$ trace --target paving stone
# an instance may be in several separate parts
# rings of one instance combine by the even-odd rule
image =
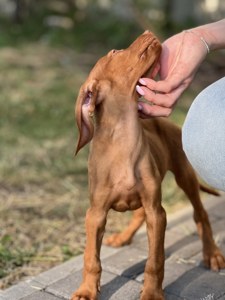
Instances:
[[[175,232],[170,230],[166,231],[165,240],[165,252],[166,258],[167,258],[175,254],[176,252],[178,257],[182,257],[185,259],[189,258],[190,256],[194,255],[200,251],[201,251],[202,247],[202,243],[200,239],[197,234],[187,235],[183,235],[179,232]],[[146,252],[147,253],[148,246],[147,237],[140,239],[138,242],[133,245],[133,247],[140,249]]]
[[[32,288],[36,290],[43,290],[46,286],[47,285],[39,282],[34,278],[30,278],[25,281],[31,288]]]
[[[101,256],[100,254],[101,260],[102,260],[117,253],[121,251],[121,248],[115,248],[104,245],[102,245],[101,250]]]
[[[192,269],[195,265],[195,263],[187,262],[186,261],[169,259],[169,260],[166,261],[165,266],[165,271],[164,276],[163,287],[165,290],[166,291],[170,293],[172,292],[174,295],[173,291],[174,293],[173,289],[170,288],[171,283],[172,284],[179,278],[188,271]],[[179,295],[175,293],[175,295],[179,296]]]
[[[191,263],[196,266],[199,266],[206,269],[207,270],[209,270],[208,267],[206,267],[203,261],[203,255],[202,251],[200,252],[194,256],[193,255],[189,261]],[[224,244],[220,245],[221,252],[222,251],[225,255],[225,241]],[[219,272],[219,273],[221,276],[225,276],[225,269],[221,269]],[[187,262],[188,264],[188,261]]]
[[[183,240],[184,237],[183,234],[177,232],[169,231],[171,230],[166,230],[165,239],[165,249],[167,249],[178,243],[179,241]]]
[[[197,231],[195,223],[192,218],[188,218],[188,219],[176,225],[176,227],[171,228],[170,231],[175,233],[182,234],[184,236],[196,233]]]
[[[135,235],[131,244],[132,246],[142,250],[145,251],[149,250],[148,249],[148,241],[147,234],[145,226],[143,226],[141,232],[136,234]]]
[[[167,230],[165,236],[165,247],[166,257],[168,257],[180,249],[186,248],[185,247],[189,244],[191,244],[196,241],[200,241],[200,240],[197,234],[187,235],[182,234],[179,232],[175,232],[171,230]],[[140,249],[146,252],[147,252],[148,248],[148,240],[146,234],[145,235],[138,239],[134,240],[133,248],[134,247]],[[198,248],[201,247],[201,241],[200,244]],[[197,252],[199,251],[198,249]]]
[[[186,300],[184,299],[179,296],[177,296],[173,294],[166,292],[164,292],[165,296],[165,300]],[[200,300],[199,298],[198,300]]]
[[[13,286],[5,291],[3,295],[0,296],[0,299],[3,300],[19,300],[26,296],[29,296],[36,292],[37,291],[30,286],[30,285],[25,282],[22,282],[18,284],[14,286]]]
[[[225,192],[221,191],[219,191],[220,195],[221,196],[215,196],[208,194],[207,198],[205,200],[204,198],[204,203],[206,203],[207,209],[211,209],[211,208],[216,206],[223,202],[225,199]]]
[[[195,254],[200,251],[201,247],[201,243],[198,236],[194,235],[195,234],[189,235],[182,235],[181,233],[177,233],[173,231],[168,231],[167,233],[166,231],[165,250],[165,254],[166,258],[168,258],[175,255],[175,253],[177,257],[182,257],[186,259],[186,258],[190,257],[193,253]]]
[[[176,226],[192,218],[193,214],[193,209],[190,203],[186,206],[186,207],[172,214],[167,214],[167,230],[169,230],[178,227]]]
[[[147,253],[148,249],[148,240],[146,232],[145,235],[141,238],[137,240],[137,239],[133,241],[132,246],[143,251]]]
[[[206,203],[207,211],[210,215],[214,215],[215,216],[223,219],[225,214],[225,193],[221,192],[220,191],[221,195],[220,197],[209,197],[206,199]],[[205,204],[205,201],[202,203]]]
[[[39,291],[41,292],[36,292],[33,294],[23,298],[20,300],[61,300],[64,298],[60,298],[50,294],[43,291]]]
[[[188,270],[200,264],[201,262],[201,258],[202,258],[199,253],[193,258],[186,259],[182,257],[181,257],[176,253],[172,254],[167,260],[166,258],[165,267],[165,271],[164,276],[163,287],[165,287],[171,283]],[[144,278],[144,273],[143,273],[138,276],[137,275],[136,281],[141,282],[143,282]]]
[[[1,289],[0,291],[0,300],[4,299],[3,296],[5,294]]]
[[[224,219],[219,219],[214,222],[213,221],[212,227],[212,231],[213,229],[214,236],[218,236],[222,238],[220,239],[225,239],[225,216],[224,214]],[[224,204],[225,206],[225,203]]]
[[[184,237],[184,235],[178,232],[175,232],[170,230],[166,230],[165,239],[165,249],[171,246],[177,242],[178,241],[183,239]],[[145,232],[141,234],[136,238],[135,238],[132,244],[132,246],[142,250],[145,251],[148,249],[148,242],[147,233]]]
[[[116,275],[103,271],[101,279],[101,292],[98,298],[102,300],[111,299],[123,299],[122,295],[127,295],[127,298],[124,299],[138,299],[139,293],[140,293],[141,285],[138,283],[125,277]],[[73,293],[79,287],[82,280],[82,274],[77,272],[72,274],[61,280],[49,286],[46,291],[58,297],[62,297],[65,299],[70,299],[70,297]]]
[[[166,288],[167,291],[183,298],[184,299],[188,300],[201,299],[205,299],[209,295],[214,295],[214,299],[218,299],[225,295],[225,276],[221,276],[219,273],[211,271],[201,267],[195,267],[186,271],[170,284]]]
[[[31,280],[29,283],[36,286],[38,284],[44,288],[53,283],[65,277],[70,274],[76,272],[74,271],[82,270],[83,266],[83,255],[80,255],[66,262],[47,271],[42,273],[35,277],[35,280]],[[102,245],[101,257],[102,259],[107,258],[107,257],[120,251],[120,248],[113,248]]]
[[[102,276],[101,289],[101,293],[99,297],[99,300],[109,300],[107,299],[113,300],[126,299],[133,300],[137,300],[140,298],[141,284],[122,276],[115,275],[107,272],[103,272]]]
[[[68,261],[61,265],[55,267],[47,271],[42,273],[35,277],[34,281],[32,280],[30,281],[30,285],[39,283],[41,286],[41,283],[43,287],[46,287],[51,284],[65,277],[71,273],[82,269],[83,265],[83,255],[80,255]]]
[[[190,258],[187,263],[190,262],[191,265],[192,263],[193,267],[197,267],[198,266],[204,268],[206,268],[207,271],[209,269],[206,267],[205,266],[203,259],[203,253],[202,251]]]
[[[192,233],[196,231],[196,227],[194,222],[193,219],[193,209],[191,205],[190,203],[188,206],[183,209],[172,214],[167,217],[168,222],[167,223],[167,230],[173,229],[176,233],[178,231],[182,233],[188,233],[186,234]],[[216,217],[220,216],[224,217],[224,206],[223,208],[225,201],[225,193],[221,192],[222,197],[216,197],[212,195],[208,195],[206,200],[204,198],[203,205],[208,213],[209,214],[210,222],[213,222],[219,218]],[[220,208],[221,206],[221,215],[218,211],[218,207]]]
[[[121,275],[125,277],[132,278],[136,278],[139,274],[143,273],[147,257],[147,251],[143,251],[134,247],[130,246],[131,247],[124,247],[121,251],[114,255],[113,255],[106,259],[102,260],[102,265],[104,270],[114,274]]]
[[[46,288],[46,292],[47,292],[58,297],[61,297],[65,299],[70,299],[71,296],[75,290],[79,287],[82,280],[82,271],[77,271],[50,285]]]
[[[181,242],[171,247],[167,250],[170,254],[170,255],[175,256],[179,259],[189,260],[191,257],[197,254],[202,251],[202,243],[198,236],[194,235],[184,238]]]

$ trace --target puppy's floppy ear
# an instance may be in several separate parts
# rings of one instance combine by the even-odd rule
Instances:
[[[98,85],[96,80],[92,80],[88,85],[83,85],[80,89],[75,108],[75,115],[78,128],[79,132],[79,135],[76,149],[75,154],[76,155],[82,147],[83,147],[89,142],[90,142],[93,136],[94,132],[94,127],[92,119],[94,112],[98,94],[97,84]]]

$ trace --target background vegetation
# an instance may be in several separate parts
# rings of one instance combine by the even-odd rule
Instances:
[[[218,1],[218,7],[207,11],[210,1],[147,1],[73,0],[39,0],[0,0],[0,186],[0,288],[4,288],[27,276],[34,275],[83,251],[85,239],[84,224],[84,216],[88,204],[87,181],[87,147],[79,153],[78,158],[73,156],[77,134],[74,119],[74,103],[79,87],[98,58],[112,48],[124,48],[145,29],[149,28],[159,35],[162,41],[168,36],[187,27],[218,18],[224,12],[222,2]],[[195,95],[207,85],[224,75],[224,52],[211,55],[202,66],[192,86],[183,96],[171,118],[181,126],[188,108]],[[179,189],[175,186],[172,175],[168,175],[164,183],[164,204],[168,211],[176,209],[182,205],[185,198]],[[122,218],[120,214],[112,213],[108,221],[107,234],[122,229],[129,219],[130,214],[124,214]]]

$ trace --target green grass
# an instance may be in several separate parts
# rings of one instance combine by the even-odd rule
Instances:
[[[8,235],[6,235],[1,238],[0,243],[0,278],[2,278],[6,276],[14,269],[22,266],[30,262],[31,258],[32,258],[33,254],[32,252],[28,252],[18,249],[13,249],[13,247],[12,238]]]
[[[87,149],[83,150],[75,160],[74,156],[77,134],[74,116],[74,108],[75,100],[78,90],[86,75],[78,63],[82,58],[74,51],[64,47],[55,47],[35,43],[13,48],[0,48],[0,63],[2,72],[0,74],[1,89],[0,100],[0,230],[0,265],[2,281],[0,287],[5,287],[24,275],[30,275],[30,268],[35,273],[50,267],[56,263],[64,260],[81,251],[82,247],[79,242],[82,238],[77,239],[83,219],[87,205]],[[78,226],[74,231],[68,228]],[[10,242],[6,241],[6,237],[10,237]]]
[[[59,179],[63,176],[69,175],[74,172],[74,161],[73,153],[75,148],[76,136],[74,114],[74,107],[75,97],[82,79],[82,71],[77,67],[76,71],[71,67],[64,66],[60,65],[61,56],[66,55],[63,49],[55,53],[54,49],[41,47],[36,44],[33,49],[24,47],[16,50],[12,50],[9,56],[5,50],[2,51],[2,66],[4,71],[0,74],[1,86],[2,84],[0,99],[1,110],[0,111],[0,141],[1,145],[0,152],[1,157],[0,166],[0,172],[2,180],[2,184],[6,184],[12,186],[13,184],[20,185],[20,175],[23,174],[23,180],[21,184],[28,183],[42,184],[46,180],[54,177]]]

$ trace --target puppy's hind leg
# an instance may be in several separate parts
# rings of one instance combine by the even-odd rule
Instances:
[[[110,236],[103,241],[104,244],[110,246],[115,247],[119,247],[130,244],[132,241],[133,237],[137,231],[141,226],[143,223],[145,219],[145,213],[143,208],[141,207],[133,212],[133,214],[132,218],[130,222],[125,230],[119,233],[116,233]]]
[[[203,257],[205,265],[215,271],[217,271],[222,268],[225,268],[225,259],[219,248],[216,245],[214,240],[212,231],[207,212],[205,210],[201,201],[199,192],[200,188],[198,180],[194,171],[192,167],[186,159],[185,163],[183,160],[182,164],[179,164],[181,167],[174,172],[177,183],[183,190],[186,194],[190,201],[194,209],[194,219],[197,226],[198,233],[202,241],[203,245]]]

